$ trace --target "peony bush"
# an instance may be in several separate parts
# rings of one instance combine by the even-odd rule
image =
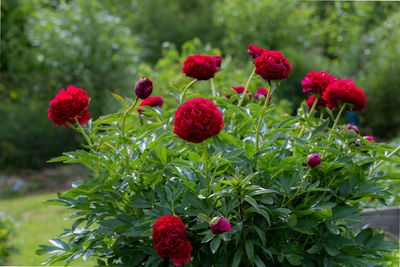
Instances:
[[[360,211],[373,199],[384,202],[391,197],[385,180],[399,177],[399,173],[386,173],[380,170],[381,164],[400,150],[375,141],[371,136],[361,137],[362,129],[338,124],[343,110],[362,111],[366,106],[364,92],[351,81],[338,79],[324,71],[307,73],[299,88],[308,100],[299,109],[297,116],[285,117],[278,113],[272,96],[293,68],[283,53],[249,45],[248,56],[255,64],[245,86],[238,87],[227,84],[235,92],[227,97],[213,84],[220,71],[224,71],[222,58],[218,56],[197,55],[189,56],[183,63],[182,73],[191,79],[177,91],[173,90],[170,97],[149,96],[157,89],[157,82],[143,77],[136,83],[133,94],[127,98],[112,94],[121,105],[121,112],[103,116],[95,120],[86,120],[90,106],[85,90],[71,86],[62,91],[50,102],[49,117],[55,124],[70,127],[84,136],[86,143],[81,150],[65,153],[49,162],[79,163],[86,166],[92,171],[87,180],[74,183],[72,189],[47,202],[75,210],[75,214],[69,217],[73,222],[59,237],[49,240],[52,245],[42,245],[37,254],[49,253],[53,254],[44,264],[53,264],[61,261],[67,264],[78,258],[96,257],[98,265],[129,266],[298,266],[385,266],[397,244],[386,240],[382,232],[368,227],[361,229],[355,225],[361,220]],[[196,83],[210,83],[209,95],[196,93]],[[263,79],[266,88],[253,86],[254,79]]]

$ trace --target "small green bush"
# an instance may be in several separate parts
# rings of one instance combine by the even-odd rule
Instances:
[[[0,212],[0,265],[5,265],[7,258],[10,254],[10,253],[15,251],[15,250],[12,246],[12,238],[15,234],[15,223],[11,216],[4,212]]]

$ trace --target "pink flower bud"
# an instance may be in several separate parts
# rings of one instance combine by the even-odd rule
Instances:
[[[138,98],[145,99],[150,96],[153,90],[153,84],[151,80],[147,78],[143,77],[139,79],[135,86],[135,92]]]
[[[226,231],[228,231],[232,230],[231,226],[228,220],[227,220],[223,217],[220,215],[218,216],[213,218],[210,223],[211,230],[213,234],[220,234]]]
[[[317,154],[313,154],[308,157],[308,165],[312,168],[313,168],[321,163],[321,159],[319,155]]]
[[[358,135],[359,133],[359,131],[357,126],[351,124],[347,124],[347,129],[350,130],[354,130]]]
[[[376,142],[373,136],[363,136],[363,138],[371,142]]]

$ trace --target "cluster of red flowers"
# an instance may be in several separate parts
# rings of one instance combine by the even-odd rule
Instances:
[[[197,55],[197,54],[192,56],[188,56],[184,62],[183,65],[182,71],[186,76],[194,78],[198,80],[207,80],[213,78],[218,69],[221,65],[222,58],[219,56]]]
[[[174,127],[173,132],[182,139],[194,143],[200,143],[207,139],[219,134],[224,124],[222,115],[215,104],[211,100],[200,98],[196,98],[185,102],[182,106],[179,106],[175,114]]]
[[[346,103],[347,105],[347,110],[360,111],[366,107],[366,99],[363,90],[356,87],[356,86],[351,80],[337,80],[334,76],[323,71],[319,72],[314,71],[307,73],[302,82],[303,92],[310,92],[312,94],[307,101],[307,105],[311,108],[316,98],[318,98],[317,107],[339,108],[339,105]]]
[[[69,127],[67,123],[75,124],[75,117],[77,118],[78,122],[82,125],[87,123],[90,117],[90,112],[86,109],[89,103],[89,99],[86,92],[82,89],[71,85],[66,88],[68,89],[61,89],[57,95],[50,102],[50,107],[48,110],[48,116],[55,125]]]

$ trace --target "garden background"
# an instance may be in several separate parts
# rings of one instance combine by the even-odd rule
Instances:
[[[272,1],[240,0],[196,1],[192,0],[104,1],[86,0],[2,0],[1,5],[0,130],[0,210],[12,215],[17,225],[17,234],[13,244],[19,251],[10,255],[6,264],[38,265],[45,257],[33,256],[37,246],[63,230],[63,219],[69,212],[58,208],[42,206],[41,202],[51,197],[47,193],[68,188],[72,180],[85,177],[85,170],[78,167],[59,167],[46,163],[48,159],[79,147],[83,140],[70,129],[55,126],[47,117],[48,103],[60,89],[72,84],[87,91],[92,98],[89,108],[93,118],[117,110],[117,104],[110,92],[133,97],[134,84],[142,75],[152,79],[157,92],[162,96],[178,92],[173,83],[185,79],[181,72],[180,64],[188,55],[197,53],[223,56],[223,81],[236,81],[238,77],[247,77],[252,65],[247,58],[247,45],[252,44],[271,50],[281,50],[290,63],[295,67],[275,95],[282,113],[296,114],[295,108],[305,99],[300,85],[304,74],[312,70],[324,70],[338,77],[347,77],[356,81],[357,86],[365,91],[368,107],[357,115],[349,113],[342,120],[358,125],[363,135],[373,135],[378,142],[400,143],[400,33],[400,4],[396,2],[319,2],[280,0]],[[216,84],[221,88],[229,90],[230,86],[244,85],[245,79],[242,84]],[[395,195],[400,191],[393,182]],[[396,196],[391,204],[400,204]],[[386,166],[398,170],[398,165]]]

